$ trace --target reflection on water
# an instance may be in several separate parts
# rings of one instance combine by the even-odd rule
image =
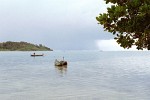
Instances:
[[[66,74],[67,74],[67,65],[63,65],[65,66],[55,66],[56,72],[62,76]]]

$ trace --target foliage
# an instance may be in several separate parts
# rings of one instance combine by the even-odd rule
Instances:
[[[8,41],[6,42],[0,43],[0,51],[50,51],[51,49],[47,47],[40,44],[38,47],[38,45],[30,44],[32,43],[22,42],[14,42]]]
[[[115,36],[114,40],[115,38],[117,42],[121,47],[126,48],[131,48],[133,44],[134,45],[136,46],[139,51],[139,49],[143,50],[144,48],[150,50],[150,0],[105,0],[107,5],[109,3],[113,4],[109,7],[107,9],[107,13],[100,14],[97,18],[96,16],[97,21],[104,27],[105,31],[111,32]]]

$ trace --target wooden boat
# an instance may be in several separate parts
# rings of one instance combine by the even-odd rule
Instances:
[[[44,54],[37,54],[33,53],[35,54],[31,54],[32,57],[39,56],[44,56]]]
[[[67,65],[67,61],[61,60],[63,61],[58,61],[56,58],[55,62],[55,66],[63,66]]]

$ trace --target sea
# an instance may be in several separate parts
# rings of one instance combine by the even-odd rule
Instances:
[[[4,51],[0,51],[0,100],[150,100],[150,51],[97,51],[99,50],[93,51],[88,51],[84,50],[78,51],[79,50],[71,51],[35,51],[35,55],[36,54],[44,54],[44,56],[36,57],[29,56],[34,53],[34,51]],[[55,59],[61,60],[64,58],[68,62],[68,66],[60,67],[54,66]]]

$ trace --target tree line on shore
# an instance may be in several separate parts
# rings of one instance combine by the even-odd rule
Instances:
[[[21,41],[22,42],[18,42],[6,41],[8,42],[4,42],[0,43],[0,51],[51,51],[53,50],[41,44],[37,45],[38,44],[33,44]]]

